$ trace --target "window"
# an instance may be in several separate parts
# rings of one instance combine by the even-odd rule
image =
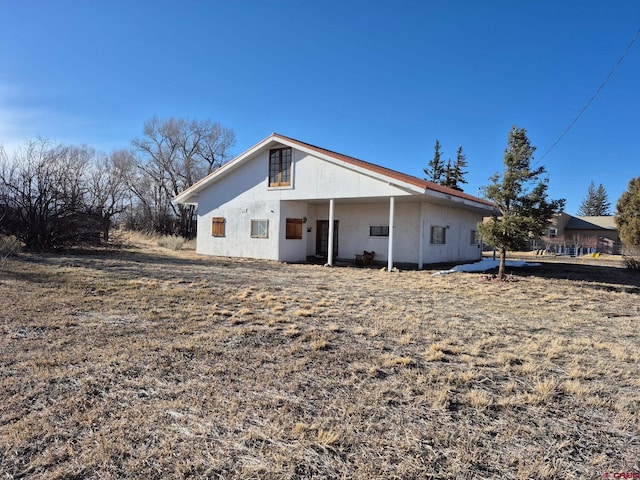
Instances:
[[[302,239],[302,234],[303,220],[294,218],[286,218],[286,239]]]
[[[215,237],[224,237],[225,235],[225,218],[223,217],[213,217],[212,220],[212,236]]]
[[[269,187],[278,186],[287,186],[291,185],[291,166],[292,148],[281,148],[279,149],[271,149],[269,155]]]
[[[251,220],[251,238],[268,238],[268,220]]]
[[[480,244],[480,236],[479,236],[477,231],[475,230],[471,230],[470,233],[470,244],[472,245],[476,245]]]
[[[430,244],[446,244],[446,228],[438,226],[431,226],[431,237]]]
[[[388,237],[389,235],[389,226],[370,226],[370,236],[383,237]]]
[[[555,228],[549,228],[548,236],[551,238],[556,238],[557,236],[557,229]]]

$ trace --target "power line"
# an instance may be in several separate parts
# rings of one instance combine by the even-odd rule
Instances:
[[[576,123],[591,104],[599,94],[609,80],[613,75],[615,71],[629,52],[634,43],[640,35],[640,30],[638,30],[620,58],[611,70],[607,76],[597,89],[596,91],[588,101],[569,125],[552,145],[546,151],[538,160],[538,162],[545,158],[550,151],[556,146]]]

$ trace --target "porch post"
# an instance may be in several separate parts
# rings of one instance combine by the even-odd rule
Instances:
[[[327,265],[333,266],[333,256],[334,234],[334,199],[330,199],[329,206],[329,216],[328,239],[328,252]]]
[[[390,273],[393,268],[393,242],[394,220],[395,197],[390,197],[389,210],[389,226],[388,249],[388,262],[387,269]]]
[[[424,245],[425,223],[424,214],[425,210],[425,206],[424,202],[420,202],[420,218],[419,241],[418,264],[418,269],[421,270],[424,265]]]

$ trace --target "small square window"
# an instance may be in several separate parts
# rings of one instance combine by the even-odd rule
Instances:
[[[446,228],[439,226],[431,226],[431,237],[430,244],[446,244]]]
[[[268,238],[268,220],[251,220],[251,238]]]
[[[389,226],[370,226],[370,236],[379,237],[388,237],[389,235]]]
[[[286,239],[302,239],[302,233],[303,219],[287,218],[286,221]]]
[[[557,229],[555,228],[549,228],[548,236],[551,238],[556,238],[557,236]]]
[[[225,235],[225,218],[223,217],[213,217],[212,220],[212,236],[215,237],[224,237]]]

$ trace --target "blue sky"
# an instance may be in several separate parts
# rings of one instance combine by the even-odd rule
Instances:
[[[237,136],[236,155],[274,132],[421,177],[438,138],[446,160],[462,145],[469,164],[465,191],[475,194],[494,172],[501,171],[506,138],[512,125],[526,128],[532,144],[538,147],[535,163],[548,168],[551,198],[567,198],[567,212],[575,213],[591,182],[603,183],[613,207],[631,179],[640,175],[640,38],[633,46],[595,100],[551,153],[542,158],[595,92],[640,29],[640,0],[564,0],[284,1],[0,0],[0,142],[9,153],[25,140],[39,136],[58,142],[89,145],[104,151],[130,147],[130,140],[141,136],[143,123],[153,116],[211,119],[233,129]]]

